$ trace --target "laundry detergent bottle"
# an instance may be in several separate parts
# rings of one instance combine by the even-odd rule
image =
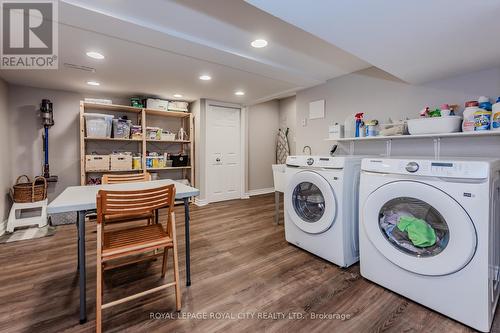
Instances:
[[[475,121],[474,116],[477,111],[480,111],[479,104],[477,101],[468,101],[465,105],[465,109],[463,113],[462,131],[465,132],[474,131],[475,129]]]
[[[500,98],[499,96],[496,102],[492,107],[492,113],[491,126],[491,130],[499,131],[500,129]]]

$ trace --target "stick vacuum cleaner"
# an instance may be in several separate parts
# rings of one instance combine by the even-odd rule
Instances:
[[[47,99],[43,99],[40,105],[40,112],[44,128],[43,141],[44,160],[43,173],[43,177],[49,182],[57,182],[58,177],[54,175],[50,175],[49,160],[49,128],[54,125],[53,110],[53,105],[51,101]]]

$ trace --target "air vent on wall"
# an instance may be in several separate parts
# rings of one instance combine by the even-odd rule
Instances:
[[[69,63],[64,63],[64,66],[68,68],[73,69],[80,70],[88,72],[96,72],[96,69],[94,68],[82,65],[73,64]]]

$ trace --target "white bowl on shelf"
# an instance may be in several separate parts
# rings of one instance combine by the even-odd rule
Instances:
[[[407,121],[408,126],[408,130],[411,135],[428,134],[435,134],[450,133],[459,132],[461,129],[462,121],[462,117],[458,116],[447,116],[443,117],[437,117],[425,118],[411,119]]]

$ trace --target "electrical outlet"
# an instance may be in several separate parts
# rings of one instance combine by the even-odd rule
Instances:
[[[305,127],[307,126],[307,118],[303,118],[302,121],[302,126]]]

